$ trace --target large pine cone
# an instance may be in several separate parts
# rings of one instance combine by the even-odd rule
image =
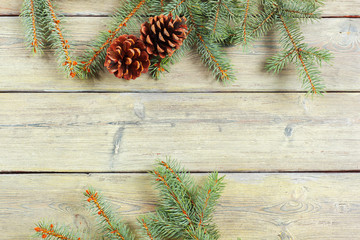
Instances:
[[[113,41],[107,50],[107,53],[104,65],[110,73],[112,73],[117,77],[127,79],[125,80],[135,79],[141,75],[141,73],[146,73],[150,65],[149,55],[146,51],[146,47],[143,41],[139,39],[133,35],[123,35],[113,40]]]
[[[179,48],[182,44],[187,35],[186,17],[178,17],[177,15],[175,19],[172,18],[172,14],[167,15],[169,16],[161,15],[149,18],[149,22],[143,23],[141,27],[141,34],[140,39],[144,41],[148,54],[164,58],[166,55],[171,56],[175,50]]]

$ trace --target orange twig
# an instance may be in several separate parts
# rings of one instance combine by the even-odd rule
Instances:
[[[229,77],[227,73],[225,72],[228,70],[223,70],[218,62],[209,49],[205,43],[205,42],[202,37],[198,32],[197,35],[203,45],[206,49],[210,56],[212,60],[213,61],[214,61],[222,75],[221,79],[222,78],[227,78],[225,79],[229,80]]]
[[[146,229],[148,237],[152,240],[153,240],[153,238],[148,228],[148,227],[145,222],[144,219],[141,219],[142,222],[145,229]]]
[[[243,28],[244,36],[244,42],[246,45],[246,27],[248,14],[249,8],[249,4],[250,0],[247,0],[247,4],[246,7],[244,20],[243,24],[244,24]]]
[[[66,240],[73,240],[69,238],[60,234],[55,232],[53,228],[54,227],[52,223],[50,226],[50,229],[47,229],[39,227],[36,227],[33,229],[37,232],[41,232],[42,234],[42,238],[46,238],[47,236],[51,236],[55,237],[59,239]],[[80,240],[80,238],[77,239]]]
[[[216,14],[214,26],[213,31],[214,34],[216,30],[216,27],[219,15],[220,8],[221,0],[219,0]]]
[[[47,0],[48,6],[50,10],[52,17],[52,19],[56,26],[55,27],[62,45],[63,50],[66,56],[66,59],[64,63],[63,62],[64,67],[65,65],[69,65],[70,69],[70,75],[71,77],[75,77],[76,73],[73,70],[73,66],[77,66],[77,62],[75,61],[71,61],[68,50],[70,47],[67,40],[65,40],[63,36],[59,25],[60,21],[57,17],[56,15],[53,7],[50,0]]]
[[[182,212],[191,225],[192,225],[192,221],[191,221],[190,217],[184,208],[182,207],[180,202],[173,191],[171,189],[164,176],[161,176],[159,172],[155,171],[154,170],[154,174],[156,174],[158,178],[157,177],[156,181],[160,181],[164,183],[165,186],[169,189],[170,193],[179,206]]]
[[[186,1],[184,0],[183,0],[177,4],[169,13],[170,14],[174,11],[181,5]]]
[[[93,201],[98,210],[98,214],[103,217],[110,227],[112,231],[110,233],[114,234],[121,238],[122,240],[126,240],[125,239],[119,232],[111,223],[109,218],[104,211],[104,210],[101,206],[98,201],[98,197],[97,192],[95,194],[91,194],[89,190],[86,190],[86,192],[89,196],[88,200],[86,201],[90,202]]]
[[[222,75],[221,79],[225,77],[228,81],[229,79],[229,77],[226,72],[228,70],[223,70],[220,65],[206,45],[205,42],[202,37],[199,33],[196,33],[201,42],[204,46],[209,54],[211,58],[215,63],[220,71]],[[192,22],[194,27],[197,27],[196,23],[195,22],[191,11],[190,8],[187,8],[189,12],[190,18]],[[198,27],[202,27],[203,26],[198,26]]]
[[[303,67],[308,79],[310,83],[311,87],[315,94],[317,93],[316,89],[313,83],[312,79],[304,62],[300,52],[301,52],[301,49],[297,47],[297,46],[288,28],[288,27],[285,22],[282,16],[280,14],[280,18],[285,29],[287,33],[287,34],[291,41],[293,45],[299,59]]]
[[[275,12],[274,10],[273,12],[271,12],[263,22],[258,25],[259,26],[255,28],[252,32],[252,34],[255,32],[268,21]]]
[[[30,3],[31,9],[31,13],[33,29],[33,41],[31,45],[33,46],[33,49],[36,54],[36,48],[38,45],[37,35],[36,32],[35,15],[34,8],[34,4],[33,0],[31,0]]]
[[[147,0],[142,0],[131,12],[119,25],[115,30],[116,31],[109,31],[113,33],[110,36],[103,44],[94,54],[92,58],[87,62],[84,62],[85,66],[84,64],[83,70],[90,72],[90,71],[89,67],[92,63],[106,46],[110,43],[112,42],[112,41],[115,37],[117,33],[121,30],[123,26],[126,26],[126,24],[130,19],[141,7],[146,1]]]
[[[164,4],[164,0],[161,0],[161,12],[165,11],[164,10],[163,8]]]
[[[289,56],[293,53],[294,53],[295,49],[290,52],[285,56],[277,63],[274,65],[278,65],[279,64]]]
[[[221,4],[225,7],[230,14],[233,15],[233,14],[226,4],[222,2]]]
[[[205,205],[202,211],[199,223],[199,227],[201,225],[204,217],[204,212],[207,207],[210,196],[210,194],[212,190],[211,188],[210,188],[207,193],[206,202],[205,200]],[[217,179],[215,182],[215,185],[218,181]]]

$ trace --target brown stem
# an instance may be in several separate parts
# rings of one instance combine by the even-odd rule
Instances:
[[[119,233],[118,229],[115,228],[112,224],[109,218],[105,212],[103,206],[102,208],[100,204],[98,201],[98,197],[97,193],[91,195],[89,191],[86,191],[89,196],[88,201],[89,202],[93,201],[98,210],[98,214],[103,217],[109,226],[111,230],[110,234],[111,233],[114,234],[119,237],[123,240],[125,240],[125,238]]]
[[[283,18],[281,15],[279,15],[283,25],[286,31],[288,36],[292,43],[299,59],[303,67],[308,79],[312,89],[315,94],[317,93],[316,89],[313,83],[312,79],[304,62],[300,52],[301,52],[301,49],[297,47],[297,46]]]

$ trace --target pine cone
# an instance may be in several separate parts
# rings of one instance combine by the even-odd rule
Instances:
[[[186,17],[178,17],[177,15],[175,19],[172,18],[172,14],[167,15],[169,16],[161,15],[149,18],[149,22],[143,23],[141,27],[141,34],[140,39],[144,41],[148,54],[164,58],[166,55],[171,56],[175,50],[179,48],[182,44],[187,35]]]
[[[143,41],[139,39],[133,35],[123,35],[113,40],[113,41],[107,50],[107,53],[104,65],[110,73],[112,73],[117,77],[127,79],[125,80],[135,79],[141,75],[141,73],[146,73],[150,65],[149,55],[146,51],[146,47]]]

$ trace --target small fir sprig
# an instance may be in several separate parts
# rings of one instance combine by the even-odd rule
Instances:
[[[99,224],[99,228],[104,236],[105,237],[111,239],[117,239],[124,240],[124,239],[133,240],[134,237],[130,231],[130,229],[115,216],[113,211],[109,205],[95,190],[90,188],[91,189],[86,190],[84,194],[87,198],[87,200],[90,204],[89,208],[93,214],[97,216],[97,219]]]
[[[70,52],[70,45],[68,41],[64,37],[62,28],[60,25],[60,19],[56,13],[52,3],[50,0],[37,0],[42,1],[45,6],[43,9],[43,19],[40,19],[43,21],[43,25],[46,26],[47,34],[47,42],[49,42],[51,46],[55,51],[55,55],[56,55],[59,63],[63,68],[66,73],[72,77],[75,77],[76,73],[75,67],[77,66],[77,60],[76,62]]]
[[[216,172],[210,174],[205,182],[200,186],[196,185],[194,179],[181,167],[179,163],[168,158],[166,161],[159,161],[154,169],[151,173],[154,179],[155,187],[158,191],[160,196],[160,202],[155,212],[138,218],[138,223],[142,230],[141,234],[142,238],[153,240],[178,239],[214,240],[220,237],[212,218],[215,207],[224,187],[224,177],[219,177]],[[131,232],[130,228],[126,225],[116,216],[109,203],[96,191],[90,188],[84,192],[89,209],[96,217],[98,224],[98,231],[92,235],[102,236],[105,239],[112,239],[131,240],[135,239],[135,235]],[[34,229],[37,237],[47,240],[84,240],[89,238],[85,236],[81,236],[66,226],[61,226],[56,224],[40,222]]]
[[[287,64],[294,63],[297,69],[299,77],[302,81],[304,88],[311,94],[322,94],[324,91],[324,86],[322,82],[321,74],[319,68],[323,62],[329,62],[332,58],[331,53],[326,50],[308,46],[305,42],[300,27],[300,23],[308,21],[318,20],[320,16],[319,8],[323,5],[322,1],[309,0],[305,1],[295,0],[284,1],[278,0],[261,0],[259,7],[264,10],[253,16],[245,28],[243,24],[243,29],[247,29],[248,35],[248,40],[246,43],[244,32],[236,39],[248,44],[266,34],[272,29],[276,29],[280,34],[279,42],[281,47],[278,53],[268,59],[266,69],[275,73],[279,73]],[[250,5],[248,9],[253,9]]]
[[[44,46],[44,40],[45,38],[44,33],[44,29],[40,21],[37,16],[41,15],[41,13],[44,7],[41,1],[29,0],[24,0],[20,16],[25,27],[25,41],[34,53],[41,52]]]
[[[35,232],[35,236],[40,237],[43,239],[48,240],[55,240],[59,239],[64,240],[81,240],[79,233],[74,232],[68,229],[68,227],[64,226],[54,226],[54,224],[48,224],[40,221],[34,229],[36,233]]]

